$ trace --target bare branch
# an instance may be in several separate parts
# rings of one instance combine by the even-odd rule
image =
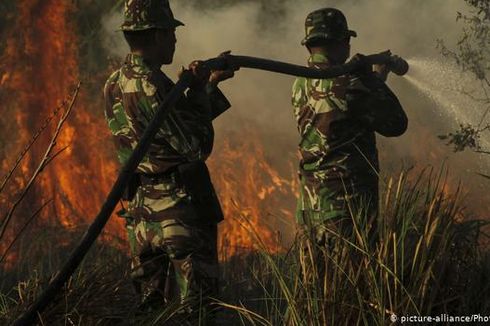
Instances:
[[[37,168],[34,172],[26,186],[23,190],[20,196],[14,203],[2,221],[1,224],[2,229],[0,231],[0,240],[4,235],[7,227],[15,211],[18,206],[22,201],[38,177],[44,169],[49,162],[51,161],[50,156],[56,144],[56,141],[61,131],[64,124],[72,111],[80,90],[81,84],[79,83],[76,88],[72,97],[71,102],[69,106],[62,116],[59,121],[56,129],[54,133],[43,157]]]
[[[488,175],[483,174],[479,173],[476,173],[479,175],[485,178],[490,180],[490,176]]]
[[[37,131],[29,142],[18,156],[13,166],[7,173],[3,179],[2,183],[0,186],[0,193],[3,191],[7,183],[10,179],[22,160],[32,147],[37,140],[41,135],[47,128],[51,122],[59,112],[66,104],[64,100],[62,105],[58,106],[50,116],[46,119],[41,127]]]
[[[52,202],[53,202],[53,199],[50,199],[39,208],[27,221],[19,231],[4,252],[0,259],[0,264],[2,263],[13,246],[30,224],[39,214],[46,206]]]
[[[464,89],[463,89],[459,91],[464,95],[468,97],[472,100],[476,102],[479,102],[485,104],[490,104],[490,98],[489,98],[486,96],[482,97],[478,97],[472,94],[473,93]]]
[[[46,166],[52,161],[59,155],[67,149],[69,148],[69,145],[68,145],[64,147],[58,151],[53,155],[48,157],[47,158],[45,165]]]
[[[482,154],[490,155],[490,151],[478,150],[474,152]]]

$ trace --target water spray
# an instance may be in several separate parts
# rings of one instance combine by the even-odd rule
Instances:
[[[192,72],[184,70],[178,81],[159,106],[155,115],[148,125],[133,152],[119,173],[118,177],[96,217],[85,233],[79,244],[72,252],[67,262],[57,273],[43,292],[27,311],[14,322],[13,326],[21,326],[32,325],[38,315],[46,308],[76,269],[103,229],[120,200],[129,180],[146,153],[160,127],[162,122],[168,117],[176,103],[182,96],[194,79]],[[352,61],[343,65],[333,66],[326,69],[317,69],[261,58],[245,56],[238,56],[227,54],[205,61],[210,69],[225,70],[231,67],[256,69],[300,77],[319,79],[328,79],[355,72],[364,68],[366,64],[385,64],[394,73],[401,76],[407,73],[409,65],[405,60],[398,56],[393,56],[389,50],[380,53],[366,56],[364,62]]]
[[[485,100],[487,97],[483,89],[478,86],[478,82],[472,74],[463,71],[456,65],[452,62],[428,58],[417,57],[410,60],[411,69],[411,73],[404,77],[406,81],[429,100],[433,102],[431,108],[453,128],[457,128],[458,125],[470,125],[481,126],[486,121],[483,114],[488,108],[488,104]],[[487,148],[490,147],[490,136],[482,134],[479,141],[482,146]],[[489,169],[487,163],[485,168]]]

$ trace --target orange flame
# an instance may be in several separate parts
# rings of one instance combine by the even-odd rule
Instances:
[[[296,187],[295,176],[285,178],[272,168],[265,158],[264,148],[257,135],[245,139],[241,137],[237,140],[226,140],[216,148],[210,164],[213,179],[222,200],[222,204],[226,219],[222,226],[222,236],[219,243],[223,256],[231,256],[243,250],[248,250],[260,248],[259,242],[272,253],[281,250],[281,231],[290,231],[288,227],[279,222],[291,222],[293,218],[291,212],[294,205],[294,196]],[[241,133],[249,135],[254,135],[250,128],[244,127]]]
[[[15,122],[18,126],[17,145],[24,146],[43,120],[50,115],[79,79],[79,66],[76,27],[73,22],[73,3],[65,1],[45,0],[24,0],[18,2],[19,17],[12,28],[2,60],[4,67],[0,67],[0,85],[11,90],[10,104],[15,107]],[[83,93],[58,140],[57,149],[67,148],[43,173],[26,206],[37,207],[47,199],[54,198],[53,209],[44,212],[43,223],[59,223],[67,228],[91,222],[116,178],[118,168],[109,132],[103,117],[102,97],[98,94],[95,98]],[[253,244],[257,242],[250,232],[241,227],[233,217],[245,218],[261,238],[268,249],[275,251],[280,249],[278,232],[273,230],[280,228],[271,214],[280,214],[286,221],[291,219],[291,210],[283,203],[294,198],[293,192],[295,176],[284,178],[267,163],[262,145],[258,139],[248,139],[247,143],[236,141],[216,145],[216,151],[210,164],[216,186],[219,191],[227,221],[221,227],[220,246],[226,250],[226,257],[235,254],[242,248],[257,248]],[[19,181],[23,185],[44,152],[48,139],[43,138],[33,149],[21,166],[22,176]],[[125,238],[123,220],[114,217],[106,229],[106,239]],[[4,161],[1,169],[6,172],[8,164]]]
[[[18,2],[18,17],[10,32],[3,58],[5,74],[1,78],[1,85],[13,93],[9,104],[15,107],[15,121],[18,127],[17,143],[19,147],[27,144],[35,131],[68,94],[79,78],[79,72],[77,39],[73,19],[69,19],[73,8],[70,2],[50,0],[25,0]],[[53,198],[55,203],[52,210],[44,212],[44,219],[52,224],[54,216],[63,226],[70,227],[89,222],[97,211],[117,172],[117,164],[113,161],[105,161],[99,151],[106,151],[104,142],[99,141],[109,133],[100,118],[88,110],[90,103],[85,95],[76,105],[73,115],[66,124],[57,142],[57,150],[67,147],[63,154],[55,160],[43,171],[36,188],[28,199],[27,206],[35,207],[45,200]],[[23,185],[44,153],[48,139],[44,136],[31,150],[21,166]],[[120,223],[110,223],[108,232],[119,234],[123,231]]]

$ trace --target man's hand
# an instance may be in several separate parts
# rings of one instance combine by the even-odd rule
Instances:
[[[372,66],[368,61],[365,55],[360,54],[356,54],[349,60],[347,64],[353,66],[354,70],[350,73],[362,76],[363,75],[367,75],[372,74],[373,70],[372,71]]]
[[[216,85],[220,83],[221,82],[234,77],[234,70],[215,70],[213,71],[212,71],[209,79],[209,83],[213,84],[211,85]]]
[[[386,64],[374,64],[373,66],[373,70],[374,72],[381,80],[386,81],[390,70],[387,66]]]
[[[210,76],[209,78],[209,82],[212,86],[216,86],[221,82],[234,77],[235,71],[239,70],[239,67],[235,66],[232,61],[228,61],[228,65],[227,63],[228,69],[226,70],[216,70],[212,71]],[[219,57],[224,57],[224,58],[231,53],[231,51],[227,51],[220,54]]]
[[[194,79],[190,87],[192,89],[200,90],[205,88],[210,78],[211,74],[209,67],[207,67],[203,61],[199,61],[197,60],[190,63],[188,70],[193,73]]]
[[[205,88],[208,83],[210,86],[215,87],[221,82],[234,77],[235,71],[239,70],[239,67],[233,64],[234,63],[230,60],[227,65],[228,69],[224,70],[215,70],[211,71],[206,65],[203,61],[196,60],[192,62],[189,66],[188,70],[192,72],[194,76],[194,82],[190,86],[190,88],[195,89],[201,89]],[[231,53],[231,50],[220,54],[220,57],[226,58],[227,55]],[[179,78],[184,69],[183,67],[179,74]]]

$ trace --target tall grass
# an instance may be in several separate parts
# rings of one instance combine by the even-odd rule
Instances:
[[[114,320],[119,320],[127,318],[127,314],[132,308],[133,295],[128,276],[124,271],[130,268],[125,253],[99,242],[91,251],[75,274],[70,279],[62,292],[39,319],[39,323],[43,325],[112,325]],[[80,238],[83,229],[73,230],[67,230],[59,226],[44,229],[35,235],[31,233],[24,236],[18,247],[18,260],[14,268],[0,269],[0,325],[8,325],[26,309],[35,299],[39,295],[50,279],[67,258],[73,245],[73,239]]]
[[[327,227],[328,232],[335,240],[335,250],[316,249],[313,241],[306,240],[311,250],[304,252],[304,239],[298,242],[287,254],[272,256],[262,246],[260,263],[249,269],[254,281],[261,286],[260,307],[252,309],[261,317],[254,322],[260,326],[267,319],[269,325],[389,325],[391,315],[437,315],[443,313],[451,315],[464,315],[490,312],[490,258],[488,252],[478,246],[482,226],[488,223],[478,220],[464,220],[464,211],[460,201],[460,192],[457,188],[451,194],[448,190],[447,175],[426,171],[410,182],[405,173],[401,173],[396,179],[389,179],[382,198],[376,234],[368,233],[365,214],[362,209],[350,211],[354,232],[348,236],[337,229]],[[327,272],[322,278],[315,269],[316,263],[315,251],[321,251],[323,259],[322,266]],[[253,319],[251,315],[240,306],[237,312]],[[378,240],[373,243],[369,241],[373,236]]]
[[[334,250],[325,250],[314,246],[314,242],[299,238],[287,251],[279,254],[270,254],[259,238],[255,239],[261,249],[251,253],[230,257],[222,265],[221,299],[215,305],[220,308],[218,325],[389,325],[391,315],[435,315],[446,313],[450,315],[490,314],[490,255],[477,244],[484,221],[466,220],[458,189],[449,192],[444,173],[435,174],[428,171],[414,179],[403,173],[396,178],[388,180],[382,197],[375,242],[370,240],[374,235],[369,232],[362,210],[352,210],[353,233],[349,234],[327,226],[327,230],[334,240]],[[179,306],[173,305],[152,315],[136,316],[136,303],[127,274],[128,262],[126,254],[99,243],[57,299],[39,319],[46,325],[111,325],[115,324],[152,325],[168,325],[169,318],[178,314]],[[7,324],[20,314],[41,290],[62,260],[65,248],[43,247],[35,242],[26,242],[15,269],[0,271],[2,286],[0,296],[0,324]],[[237,220],[254,235],[254,228],[243,216]],[[52,235],[41,241],[43,245],[54,241],[59,231],[54,231]],[[315,269],[318,265],[326,270],[324,278]],[[323,257],[319,264],[314,252]],[[312,246],[310,251],[304,250],[306,244]]]

